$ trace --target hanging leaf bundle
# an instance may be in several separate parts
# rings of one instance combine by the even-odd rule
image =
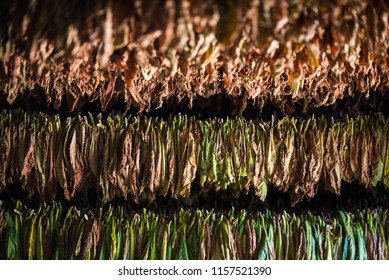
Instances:
[[[389,89],[389,37],[388,16],[389,7],[386,1],[355,0],[337,1],[264,0],[226,1],[209,0],[205,1],[186,1],[158,0],[151,4],[145,1],[74,1],[44,0],[36,2],[1,1],[0,6],[0,90],[9,104],[32,97],[36,103],[56,109],[65,108],[70,111],[78,110],[91,104],[98,104],[99,109],[104,110],[116,103],[124,103],[127,110],[132,108],[141,112],[166,105],[171,106],[187,102],[191,104],[202,97],[223,96],[230,99],[236,112],[243,112],[249,100],[259,111],[267,103],[271,103],[287,113],[298,112],[302,103],[311,108],[323,107],[344,99],[350,99],[350,105],[360,108],[360,98],[365,98],[373,109],[383,108],[379,101]]]
[[[122,208],[110,208],[105,212],[80,211],[73,207],[66,210],[58,204],[43,206],[35,210],[28,209],[19,203],[13,211],[1,210],[0,217],[1,258],[12,259],[158,259],[291,259],[320,260],[327,259],[342,260],[389,259],[389,253],[387,245],[389,241],[388,210],[367,210],[355,212],[346,212],[340,211],[322,216],[308,213],[299,215],[283,213],[279,214],[268,212],[251,214],[243,210],[236,212],[232,210],[226,213],[200,210],[192,211],[183,210],[173,211],[167,215],[160,212],[144,210],[140,212],[127,212]]]
[[[8,185],[21,184],[30,198],[37,193],[42,200],[50,201],[56,198],[59,185],[67,200],[71,200],[79,193],[84,193],[91,188],[97,188],[104,202],[111,201],[114,197],[131,198],[135,201],[153,201],[159,196],[183,199],[213,190],[217,192],[228,191],[236,197],[252,190],[262,201],[266,199],[268,188],[273,188],[290,193],[292,205],[315,196],[319,188],[340,195],[342,181],[355,182],[364,188],[389,187],[388,180],[389,173],[387,140],[389,136],[389,120],[381,115],[346,118],[336,121],[322,117],[306,119],[284,118],[277,122],[249,121],[240,118],[223,120],[215,119],[202,121],[182,116],[172,117],[165,121],[157,118],[140,119],[132,117],[125,118],[115,117],[104,120],[99,117],[73,117],[63,121],[57,116],[39,114],[29,115],[16,111],[0,114],[0,136],[5,140],[0,145],[2,160],[0,176],[1,190],[5,190]]]

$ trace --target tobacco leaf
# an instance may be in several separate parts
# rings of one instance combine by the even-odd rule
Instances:
[[[361,154],[362,156],[361,150],[361,146],[362,146],[360,134],[361,134],[360,129],[360,124],[358,120],[358,118],[353,124],[353,131],[351,135],[350,150],[350,164],[353,175],[353,179],[355,180],[359,180],[361,175],[360,172]]]
[[[340,136],[340,140],[339,145],[341,148],[339,149],[340,165],[341,163],[342,180],[343,180],[350,183],[353,182],[353,172],[351,169],[350,150],[350,146],[353,140],[350,136],[351,136],[352,132],[352,120],[346,119],[346,123],[342,126],[342,132]]]
[[[340,168],[339,149],[338,143],[339,139],[338,137],[339,135],[339,128],[335,126],[330,128],[328,132],[325,144],[325,149],[323,175],[324,182],[325,186],[325,190],[332,192],[340,196],[341,178]]]
[[[48,143],[47,150],[47,171],[48,175],[47,182],[47,192],[51,200],[54,200],[56,196],[57,181],[56,177],[55,162],[55,151],[56,149],[55,142],[57,130],[56,125],[52,123],[49,124],[49,129],[50,133],[46,136]]]
[[[55,169],[56,173],[55,176],[57,180],[60,185],[64,190],[64,193],[68,196],[68,184],[67,180],[66,175],[65,165],[63,157],[64,155],[64,146],[65,144],[63,139],[65,138],[65,128],[66,127],[62,126],[58,128],[59,131],[56,138],[56,144],[55,146],[57,147],[56,154],[56,158]],[[67,197],[67,200],[71,198]]]
[[[20,249],[21,238],[20,233],[21,235],[21,224],[17,221],[19,221],[18,217],[12,217],[12,215],[8,213],[5,213],[5,222],[7,227],[6,240],[5,247],[6,245],[5,254],[6,258],[10,260],[15,259],[21,259]]]
[[[188,141],[184,155],[186,159],[185,166],[183,173],[183,177],[182,188],[180,195],[187,198],[190,194],[190,189],[192,184],[195,179],[198,164],[199,152],[200,151],[199,146],[200,146],[199,141],[199,131],[197,126],[194,121],[190,120],[189,123],[188,131],[184,134],[182,138]]]
[[[389,124],[388,120],[386,120],[385,129],[385,136],[386,142],[385,140],[386,146],[386,153],[385,157],[383,178],[383,184],[385,188],[389,189]]]
[[[36,190],[34,188],[34,184],[36,187],[36,175],[35,171],[36,167],[35,152],[35,133],[31,133],[30,135],[30,139],[28,143],[28,149],[26,153],[23,161],[23,165],[21,169],[21,179],[23,187],[26,189],[29,197],[32,197]]]
[[[381,117],[378,121],[373,121],[373,125],[370,131],[372,134],[372,144],[370,148],[372,149],[372,160],[373,164],[371,168],[372,168],[372,173],[371,184],[374,188],[377,186],[378,182],[382,181],[383,177],[384,162],[385,158],[386,150],[386,137],[384,134],[384,125],[381,124],[384,122]]]
[[[291,204],[294,205],[304,199],[306,193],[309,188],[309,183],[311,182],[306,182],[305,179],[307,175],[308,164],[306,148],[308,144],[305,131],[304,131],[306,123],[303,122],[298,125],[300,125],[297,138],[296,139],[296,145],[297,167],[293,177],[290,193]]]
[[[121,192],[118,185],[118,161],[120,142],[119,136],[120,134],[120,119],[116,118],[114,119],[108,118],[108,137],[107,142],[109,153],[108,160],[107,175],[109,183],[109,200],[112,200],[115,196],[120,197],[122,196]]]
[[[119,156],[117,169],[117,178],[118,186],[120,190],[122,196],[126,199],[129,192],[130,192],[131,186],[130,180],[131,168],[133,168],[133,164],[131,160],[132,150],[132,145],[131,136],[129,132],[129,127],[122,133],[124,134],[122,144],[118,146]]]
[[[8,164],[11,163],[11,157],[12,144],[11,137],[11,127],[8,123],[7,125],[7,121],[8,117],[1,119],[0,137],[4,140],[0,142],[0,163],[1,161],[0,170],[0,191],[2,192],[5,188],[7,184],[7,180],[6,182],[7,176]]]

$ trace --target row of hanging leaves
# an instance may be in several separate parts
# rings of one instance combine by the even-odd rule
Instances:
[[[100,117],[73,117],[62,121],[58,115],[48,116],[41,113],[30,115],[20,111],[8,112],[3,111],[0,115],[0,170],[0,191],[4,191],[8,185],[20,184],[31,198],[36,193],[43,202],[55,200],[59,185],[67,200],[72,200],[77,193],[96,187],[104,202],[110,201],[115,197],[130,198],[136,201],[154,201],[157,196],[169,196],[175,199],[184,199],[210,190],[229,191],[235,196],[252,191],[262,200],[266,198],[269,186],[284,192],[289,192],[293,205],[302,200],[314,197],[319,187],[339,195],[342,181],[356,183],[363,187],[372,188],[382,185],[389,189],[389,120],[381,115],[373,116],[359,116],[353,119],[346,117],[338,121],[322,117],[306,119],[284,118],[278,121],[247,121],[241,118],[224,120],[218,119],[201,121],[183,116],[170,117],[167,121],[157,118],[140,119],[132,117],[125,118],[115,117],[104,120]],[[195,186],[199,187],[196,192],[192,191]]]
[[[41,205],[37,210],[28,209],[18,202],[14,211],[0,210],[0,259],[7,259],[181,259],[305,259],[310,260],[333,259],[389,259],[388,245],[389,235],[388,210],[365,210],[352,213],[340,211],[330,217],[307,213],[297,215],[284,213],[278,214],[268,212],[248,214],[245,210],[235,213],[234,208],[225,213],[200,210],[190,211],[178,210],[168,214],[161,212],[157,213],[148,210],[126,213],[123,208],[109,209],[105,212],[80,211],[73,207],[65,211],[59,203],[48,206]]]
[[[0,90],[11,105],[18,98],[37,96],[41,102],[56,110],[64,104],[70,112],[79,109],[86,103],[95,102],[100,103],[102,111],[117,102],[124,102],[126,109],[135,108],[141,112],[160,107],[172,98],[176,103],[186,98],[190,103],[197,98],[223,94],[234,100],[252,100],[259,110],[269,101],[287,113],[295,111],[295,102],[308,104],[314,108],[335,103],[339,99],[355,97],[354,105],[358,107],[359,97],[369,98],[377,92],[381,96],[388,90],[389,72],[389,29],[388,25],[389,7],[386,1],[354,0],[335,1],[237,0],[216,1],[158,0],[151,4],[145,1],[78,1],[42,0],[38,1],[10,1],[0,4]],[[236,111],[245,110],[245,102],[237,102]]]

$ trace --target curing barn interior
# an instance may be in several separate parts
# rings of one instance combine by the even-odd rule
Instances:
[[[387,1],[353,0],[308,1],[294,0],[232,0],[80,1],[72,0],[0,1],[0,259],[202,259],[389,259],[389,119],[389,5]]]

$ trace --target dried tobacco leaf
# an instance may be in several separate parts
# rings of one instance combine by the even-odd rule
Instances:
[[[340,195],[341,179],[340,167],[339,150],[338,146],[339,144],[339,133],[340,127],[335,124],[330,124],[333,125],[329,129],[325,145],[326,145],[326,152],[324,156],[324,163],[323,174],[325,186],[325,189],[338,195]]]

